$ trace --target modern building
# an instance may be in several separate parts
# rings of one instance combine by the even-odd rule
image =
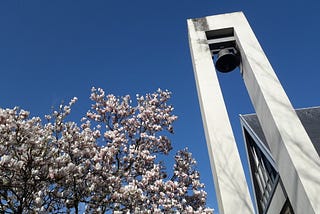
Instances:
[[[259,214],[265,214],[269,213],[272,214],[276,213],[285,214],[290,214],[294,213],[290,200],[287,195],[287,192],[283,184],[282,179],[279,173],[277,165],[270,151],[269,145],[266,139],[256,114],[249,114],[245,115],[240,115],[240,119],[242,128],[249,166],[255,202],[256,209]],[[298,109],[296,112],[313,144],[318,154],[320,154],[320,107],[313,107],[311,108]],[[318,181],[320,183],[320,177]]]

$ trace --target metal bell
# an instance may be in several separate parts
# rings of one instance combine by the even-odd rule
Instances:
[[[235,69],[240,63],[240,58],[238,54],[237,53],[236,49],[232,48],[226,48],[224,49],[223,49],[218,52],[218,56],[215,65],[216,63],[215,68],[216,66],[217,70],[223,73],[226,73],[231,71]]]

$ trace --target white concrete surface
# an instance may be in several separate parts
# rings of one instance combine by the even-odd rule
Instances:
[[[214,180],[217,196],[220,214],[250,213],[254,213],[253,208],[244,174],[236,144],[228,117],[224,101],[219,84],[207,42],[205,31],[195,29],[200,27],[192,20],[188,20],[189,40],[195,76],[204,127]]]

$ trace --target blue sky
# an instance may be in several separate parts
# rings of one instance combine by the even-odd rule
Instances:
[[[0,70],[1,74],[0,95],[0,107],[4,108],[17,106],[30,111],[35,115],[49,114],[51,106],[58,106],[63,99],[67,101],[76,95],[79,100],[73,111],[72,119],[78,120],[90,106],[89,95],[91,86],[104,88],[107,93],[120,95],[153,92],[158,88],[167,89],[173,92],[172,103],[175,107],[175,113],[179,118],[175,125],[175,134],[172,138],[175,150],[189,147],[197,160],[199,169],[208,194],[208,206],[217,208],[201,118],[190,56],[187,33],[186,19],[238,11],[243,11],[295,108],[319,106],[320,76],[318,67],[320,48],[319,40],[320,2],[313,0],[297,1],[293,0],[271,1],[192,0],[176,1],[171,0],[153,1],[140,0],[132,1],[109,1],[105,0],[83,1],[59,0],[55,1],[33,0],[28,1],[0,0]],[[242,137],[238,114],[253,113],[253,110],[239,72],[238,71],[228,74],[219,74],[221,84],[242,159],[245,159]]]

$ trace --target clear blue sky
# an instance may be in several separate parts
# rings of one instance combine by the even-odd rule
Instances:
[[[63,100],[67,101],[75,95],[80,99],[75,107],[72,118],[79,119],[90,106],[88,97],[92,86],[104,88],[106,92],[120,95],[152,92],[158,88],[168,89],[173,92],[172,103],[179,118],[175,125],[175,134],[172,138],[175,150],[187,147],[192,151],[198,162],[199,169],[208,194],[208,205],[217,210],[210,167],[207,153],[188,44],[186,19],[237,11],[243,11],[246,16],[289,97],[296,108],[319,105],[320,77],[318,66],[320,51],[319,39],[320,35],[320,3],[315,0],[296,1],[292,0],[271,1],[191,0],[177,1],[173,0],[151,1],[144,0],[128,1],[109,1],[105,0],[85,1],[59,0],[55,1],[33,0],[0,0],[0,70],[1,74],[0,95],[0,104],[2,108],[18,106],[29,111],[34,115],[43,115],[49,113],[51,106],[57,106]],[[225,75],[219,75],[225,98],[242,159],[245,159],[241,132],[238,114],[252,113],[253,109],[238,71]]]

